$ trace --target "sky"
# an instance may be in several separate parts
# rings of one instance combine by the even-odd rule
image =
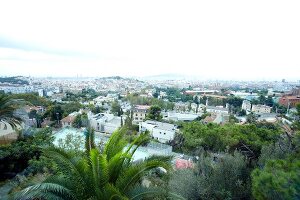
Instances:
[[[198,77],[202,79],[241,80],[300,80],[300,0],[279,1],[275,0],[253,0],[249,1],[237,0],[195,0],[180,1],[174,0],[155,0],[147,1],[141,0],[99,1],[25,0],[13,0],[5,1],[0,0],[0,76],[6,76],[19,75],[45,77],[50,76],[88,76],[93,77],[119,75],[124,76],[149,76],[161,74],[177,74]]]

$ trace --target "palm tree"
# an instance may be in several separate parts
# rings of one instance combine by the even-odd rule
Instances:
[[[153,198],[158,195],[165,194],[163,190],[156,187],[150,188],[144,187],[141,183],[142,178],[151,170],[158,167],[162,167],[168,170],[170,169],[170,157],[161,157],[157,156],[149,158],[142,162],[133,162],[133,155],[139,146],[148,140],[149,136],[142,134],[132,143],[128,147],[122,131],[116,131],[105,146],[102,152],[95,148],[90,150],[88,155],[84,154],[77,156],[61,149],[53,148],[44,150],[44,155],[52,160],[56,165],[57,173],[49,177],[42,183],[30,186],[15,194],[14,199],[57,199],[86,200],[84,199],[99,200],[132,199],[132,200]],[[171,194],[178,199],[179,197],[174,194]]]
[[[21,119],[18,117],[14,115],[14,111],[18,108],[20,104],[20,100],[12,99],[8,96],[4,95],[0,95],[0,121],[6,122],[11,125],[14,129],[19,125],[21,124]]]

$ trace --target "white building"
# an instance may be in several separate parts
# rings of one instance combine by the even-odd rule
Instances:
[[[112,102],[116,100],[118,98],[112,95],[107,95],[106,97],[102,96],[98,96],[97,98],[93,99],[94,103],[94,105],[98,106],[102,106],[105,102]]]
[[[89,121],[90,125],[95,131],[107,133],[111,134],[119,128],[120,128],[122,124],[121,120],[123,121],[123,125],[127,116],[117,117],[119,116],[114,116],[113,114],[101,113],[94,115],[91,113],[89,113],[88,116]]]
[[[251,102],[247,100],[243,100],[242,107],[243,110],[247,111],[251,111]]]
[[[257,104],[259,105],[253,105],[252,108],[252,112],[257,113],[255,114],[264,113],[271,113],[271,110],[272,108],[268,106],[264,105]]]
[[[73,122],[75,121],[76,116],[75,116],[70,115],[66,117],[61,120],[61,123],[63,128],[68,127],[72,127],[73,126]]]
[[[189,108],[189,103],[181,102],[176,102],[174,105],[174,110],[177,112],[188,112]]]
[[[199,117],[200,115],[201,117],[201,114],[197,114],[185,113],[167,112],[165,113],[163,113],[163,119],[167,120],[178,121],[192,121]]]
[[[150,108],[150,106],[146,105],[136,105],[133,110],[133,124],[139,124],[139,122],[141,122],[145,120],[146,116],[147,113]]]
[[[123,112],[126,113],[126,112],[131,110],[131,108],[132,108],[130,103],[128,102],[121,102],[120,105]]]
[[[221,107],[207,106],[206,107],[206,111],[210,113],[219,113],[228,114],[229,112],[228,108]]]
[[[146,131],[147,130],[149,131],[153,139],[157,139],[158,141],[162,143],[166,143],[173,140],[174,139],[177,128],[176,126],[172,124],[155,121],[149,120],[147,120],[147,121],[139,123],[139,131],[142,132]]]
[[[72,125],[75,120],[77,116],[77,115],[82,114],[82,110],[78,111],[80,112],[75,112],[71,113],[66,117],[61,120],[62,126],[63,128],[67,127],[71,127],[74,125]]]
[[[46,96],[44,89],[39,89],[38,92],[39,96],[42,97]]]

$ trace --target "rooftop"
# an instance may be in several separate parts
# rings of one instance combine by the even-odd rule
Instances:
[[[76,116],[72,116],[70,115],[66,117],[61,120],[63,122],[73,122],[75,120]]]
[[[143,123],[151,124],[158,128],[163,130],[167,130],[172,131],[176,129],[176,126],[173,124],[166,123],[155,121],[149,120],[147,120]]]
[[[228,111],[228,108],[218,107],[211,106],[207,106],[207,109],[211,109],[224,111]]]

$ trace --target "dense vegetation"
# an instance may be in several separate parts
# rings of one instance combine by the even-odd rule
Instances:
[[[236,151],[233,155],[225,153],[215,155],[211,154],[205,155],[202,153],[194,169],[179,170],[174,172],[169,183],[170,190],[178,193],[187,199],[191,200],[204,199],[210,200],[211,199],[247,199],[251,196],[249,172],[247,168],[247,163],[244,156],[237,152]]]
[[[171,191],[178,191],[180,195],[184,196],[188,199],[288,199],[299,199],[300,191],[299,185],[300,183],[300,133],[295,133],[293,136],[284,134],[279,127],[268,123],[260,123],[241,126],[232,124],[221,126],[213,124],[204,125],[197,122],[183,123],[183,134],[176,137],[177,140],[176,147],[180,146],[179,150],[188,153],[192,153],[197,156],[196,164],[194,169],[186,169],[175,171],[170,180],[169,185]]]
[[[51,129],[43,129],[29,135],[25,135],[9,145],[0,146],[0,180],[4,180],[12,177],[26,169],[29,165],[31,160],[38,160],[41,154],[41,147],[50,146],[52,145],[53,137],[52,139],[51,133],[52,133]],[[34,169],[28,169],[29,171]]]
[[[141,97],[137,94],[129,94],[128,96],[127,94],[126,100],[127,100],[133,105],[155,105],[159,106],[162,110],[173,110],[174,106],[174,103],[167,101],[161,100],[163,99],[151,98]]]
[[[281,133],[280,128],[274,125],[266,123],[252,124],[247,125],[227,124],[222,126],[215,124],[208,124],[206,125],[199,122],[193,122],[189,123],[184,123],[182,130],[183,143],[178,146],[179,150],[189,153],[194,152],[200,147],[203,147],[205,150],[218,152],[226,150],[232,152],[236,149],[239,149],[245,147],[249,148],[249,151],[256,159],[259,155],[261,147],[265,144],[271,143],[276,141]]]
[[[45,107],[50,105],[51,103],[50,101],[43,97],[39,97],[38,94],[34,93],[25,93],[23,94],[14,94],[10,95],[10,98],[15,99],[21,99],[32,105],[37,106],[45,106]]]

